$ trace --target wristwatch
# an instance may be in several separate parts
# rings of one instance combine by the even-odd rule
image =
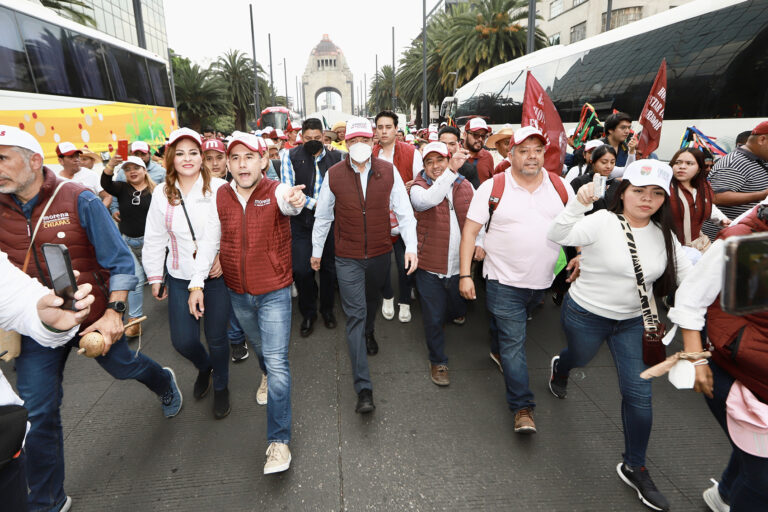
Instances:
[[[115,311],[121,314],[122,314],[126,311],[127,307],[126,308],[126,303],[122,301],[114,301],[116,302],[111,302],[107,304],[107,308]]]

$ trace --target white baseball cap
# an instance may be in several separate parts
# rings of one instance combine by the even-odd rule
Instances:
[[[516,131],[513,136],[511,145],[519,145],[527,139],[531,137],[538,138],[546,147],[547,143],[547,139],[539,129],[533,126],[525,126]]]
[[[465,132],[474,132],[483,130],[489,133],[492,131],[488,126],[485,120],[479,117],[476,117],[469,120],[465,125]]]
[[[434,142],[439,140],[438,132],[433,132],[435,131],[428,133],[428,139],[430,142]]]
[[[195,131],[185,127],[173,131],[169,137],[168,144],[169,146],[184,138],[188,138],[194,141],[200,146],[202,146],[202,140],[199,134]]]
[[[59,157],[66,156],[70,156],[76,153],[81,153],[82,155],[82,150],[76,147],[73,143],[69,142],[61,142],[56,147],[56,152]]]
[[[246,133],[240,133],[230,141],[227,148],[227,154],[229,154],[236,144],[241,144],[245,146],[249,149],[258,152],[261,156],[267,151],[267,145],[263,139],[254,135]]]
[[[135,156],[131,155],[121,164],[121,168],[122,167],[129,163],[137,165],[145,169],[146,171],[146,165],[142,158]]]
[[[431,153],[437,153],[444,157],[448,157],[451,156],[445,143],[441,142],[429,142],[424,148],[422,153],[424,160]]]
[[[359,136],[373,138],[373,132],[370,121],[368,119],[360,117],[353,117],[347,121],[346,126],[345,141]]]
[[[36,138],[27,132],[12,126],[0,125],[0,146],[14,146],[26,149],[43,157],[44,155],[42,148]]]
[[[287,140],[288,138],[287,136],[282,129],[276,129],[275,132],[276,136],[278,139]]]
[[[140,141],[136,141],[131,144],[130,148],[130,152],[132,153],[138,151],[148,154],[150,151],[149,146],[146,142]]]
[[[640,160],[636,160],[626,167],[622,178],[629,181],[634,186],[643,186],[656,185],[662,188],[669,195],[669,185],[673,175],[672,168],[667,164],[657,160],[649,159],[644,159]]]
[[[595,139],[588,141],[584,146],[584,152],[588,151],[593,150],[600,146],[604,145],[603,141],[596,139]]]

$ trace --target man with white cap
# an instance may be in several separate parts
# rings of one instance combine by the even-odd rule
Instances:
[[[46,348],[27,336],[21,338],[21,352],[16,360],[17,388],[27,407],[31,424],[26,447],[28,482],[30,486],[29,505],[32,510],[59,510],[72,502],[64,492],[64,465],[63,435],[60,411],[64,368],[70,349],[78,345],[81,335],[96,331],[102,334],[105,344],[103,354],[94,360],[116,379],[136,379],[160,397],[165,417],[175,416],[181,410],[182,398],[172,370],[161,367],[143,353],[135,354],[130,351],[123,335],[123,320],[128,292],[136,286],[133,257],[111,218],[96,196],[82,185],[59,178],[43,164],[43,150],[33,135],[13,127],[0,125],[0,248],[17,267],[24,269],[29,276],[48,283],[48,271],[41,247],[46,243],[67,245],[73,269],[80,272],[76,281],[92,285],[94,302],[80,332],[65,345],[57,348]]]
[[[476,169],[477,181],[476,188],[485,181],[493,176],[494,166],[494,162],[493,157],[489,151],[485,149],[485,143],[492,131],[483,118],[479,117],[473,117],[465,124],[464,131],[464,147],[468,150],[470,155],[467,161],[466,165],[472,166]]]
[[[378,353],[378,345],[374,336],[374,322],[379,303],[380,290],[389,271],[392,244],[390,236],[390,209],[395,213],[406,248],[404,259],[408,273],[414,273],[418,263],[416,252],[416,223],[403,180],[391,164],[372,155],[373,129],[366,118],[352,118],[347,122],[345,134],[350,157],[329,168],[322,185],[316,207],[311,264],[313,269],[319,270],[327,234],[335,220],[334,233],[336,268],[343,309],[347,317],[346,335],[358,399],[356,413],[367,413],[373,411],[374,407],[367,356]]]
[[[418,253],[418,268],[415,273],[415,280],[422,307],[425,335],[429,356],[431,381],[439,386],[446,386],[450,383],[448,371],[443,325],[448,319],[459,325],[464,323],[466,312],[466,303],[459,293],[459,248],[461,237],[461,229],[465,223],[466,215],[474,193],[473,186],[457,172],[466,160],[466,153],[458,152],[452,156],[443,142],[433,142],[424,147],[424,169],[416,178],[410,190],[410,197],[417,221]],[[482,238],[484,233],[481,229],[476,241],[476,253],[482,253]]]
[[[534,433],[536,429],[533,419],[534,398],[529,386],[525,347],[527,313],[541,301],[545,290],[551,286],[554,278],[553,270],[561,248],[545,238],[550,223],[574,194],[560,179],[543,169],[546,139],[538,129],[528,126],[515,131],[510,149],[511,167],[483,183],[473,197],[462,232],[459,285],[462,296],[470,301],[476,298],[474,283],[470,271],[477,236],[484,224],[487,230],[484,243],[485,255],[483,273],[486,280],[487,305],[496,322],[508,405],[515,414],[515,433]]]
[[[219,187],[216,197],[217,215],[209,216],[205,235],[195,261],[195,273],[190,283],[189,312],[202,312],[204,304],[203,282],[208,275],[218,252],[234,312],[259,358],[265,364],[268,380],[267,421],[268,448],[264,474],[282,472],[289,468],[292,456],[288,447],[291,436],[291,378],[288,357],[292,309],[290,291],[292,279],[290,216],[297,215],[305,205],[304,184],[291,187],[266,177],[265,173],[269,162],[266,145],[262,139],[250,134],[241,134],[233,139],[228,146],[228,162],[233,179],[229,186]]]
[[[99,175],[95,172],[81,166],[81,159],[82,151],[70,142],[61,142],[56,147],[56,151],[61,169],[56,173],[60,177],[81,184],[99,197],[105,206],[109,207],[112,201],[112,197],[101,188],[100,183]]]

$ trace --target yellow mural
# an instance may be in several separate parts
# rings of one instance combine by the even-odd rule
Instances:
[[[58,143],[68,141],[79,147],[87,147],[94,152],[113,152],[117,147],[117,140],[125,139],[131,142],[138,140],[146,141],[153,150],[165,143],[165,139],[170,132],[177,128],[177,119],[175,109],[168,107],[162,107],[113,102],[106,103],[77,108],[32,109],[22,110],[0,110],[0,124],[16,126],[35,136],[42,145],[47,161],[52,162],[56,160],[55,148]]]

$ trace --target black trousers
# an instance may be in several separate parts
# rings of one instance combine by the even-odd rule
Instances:
[[[325,243],[321,263],[319,289],[315,277],[315,271],[311,269],[310,260],[312,253],[312,227],[292,221],[291,225],[292,241],[292,253],[294,280],[298,293],[298,306],[303,318],[312,318],[317,316],[317,300],[319,295],[320,303],[319,307],[321,314],[333,313],[335,296],[336,272],[334,257],[334,229],[332,225]]]

